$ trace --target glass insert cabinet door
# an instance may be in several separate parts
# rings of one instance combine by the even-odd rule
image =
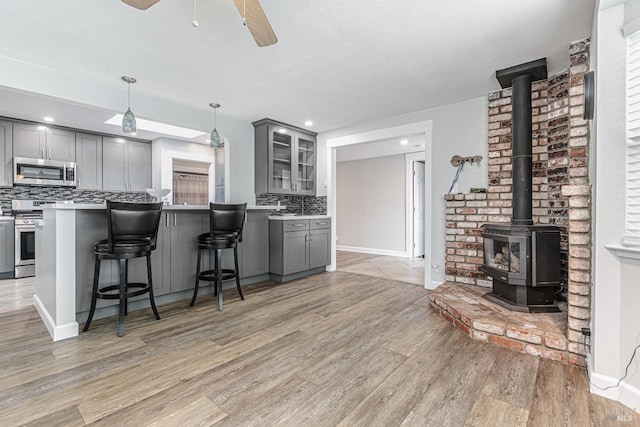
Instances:
[[[305,135],[302,135],[297,137],[297,191],[303,193],[315,194],[315,140]]]
[[[292,132],[282,129],[273,129],[271,134],[272,148],[272,181],[271,185],[273,190],[293,191],[294,187],[292,162],[293,144],[294,141]]]

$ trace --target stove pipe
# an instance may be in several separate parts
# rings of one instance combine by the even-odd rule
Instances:
[[[547,78],[546,57],[535,61],[496,71],[496,77],[503,88],[512,87],[512,154],[513,210],[512,225],[532,225],[532,129],[531,82]]]

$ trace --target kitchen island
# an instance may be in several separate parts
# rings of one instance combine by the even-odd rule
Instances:
[[[93,245],[96,241],[107,238],[106,204],[55,204],[43,207],[43,222],[36,230],[36,291],[34,297],[34,305],[54,341],[77,336],[79,323],[86,320],[91,299],[94,265]],[[164,205],[158,235],[157,248],[152,254],[152,274],[155,299],[157,305],[190,298],[195,281],[195,268],[197,252],[196,236],[209,230],[208,206],[198,206]],[[243,235],[243,242],[238,246],[241,284],[247,284],[269,279],[269,215],[286,206],[248,206]],[[100,274],[100,285],[118,283],[118,267],[116,261],[103,261]],[[129,282],[146,282],[146,264],[144,258],[130,260],[129,269]],[[117,314],[117,301],[99,299],[94,319]],[[130,299],[129,311],[149,307],[148,296],[144,295]],[[232,264],[232,251],[225,251],[224,265]],[[203,271],[213,264],[213,257],[203,259]],[[213,286],[203,286],[201,293],[213,293]]]

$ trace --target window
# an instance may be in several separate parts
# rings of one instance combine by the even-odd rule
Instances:
[[[626,110],[626,200],[625,233],[624,244],[630,246],[640,246],[640,31],[627,37],[627,80],[626,97],[627,101]]]

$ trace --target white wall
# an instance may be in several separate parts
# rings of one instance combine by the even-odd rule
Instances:
[[[405,155],[396,155],[369,159],[341,162],[337,163],[337,245],[355,248],[367,249],[395,255],[405,254],[405,219],[406,211],[405,188]]]
[[[479,167],[470,167],[464,171],[459,181],[459,192],[467,192],[472,187],[487,187],[487,97],[482,97],[454,104],[366,123],[335,131],[318,134],[319,153],[326,152],[326,140],[370,131],[429,120],[433,121],[432,142],[432,157],[433,201],[425,200],[426,205],[431,203],[433,212],[431,228],[432,238],[431,244],[432,254],[432,264],[437,264],[437,268],[432,268],[432,278],[434,282],[444,282],[444,267],[445,245],[444,197],[455,174],[455,168],[450,165],[451,157],[456,154],[461,156],[482,155],[483,159]],[[326,195],[326,157],[320,154],[318,161],[318,180],[319,184],[318,195]]]
[[[625,5],[609,2],[601,5],[594,15],[594,32],[592,36],[592,53],[595,57],[596,79],[596,114],[593,128],[591,153],[595,161],[595,174],[591,175],[594,188],[594,277],[592,293],[592,344],[588,362],[592,375],[592,381],[600,387],[613,386],[622,377],[635,347],[640,343],[640,284],[637,279],[640,275],[640,260],[621,256],[621,243],[624,236],[625,186],[625,70],[626,43],[622,32],[623,23],[630,21],[629,13],[625,20]],[[633,408],[640,409],[640,358],[636,357],[629,371],[629,375],[620,386],[604,391],[592,386],[591,391],[620,401]],[[638,11],[640,0],[628,1],[628,11]],[[629,254],[638,258],[640,253]]]

